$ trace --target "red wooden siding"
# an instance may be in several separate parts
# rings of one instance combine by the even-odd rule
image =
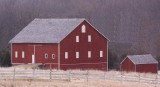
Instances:
[[[108,41],[89,24],[85,21],[84,21],[73,31],[64,39],[60,42],[60,57],[61,57],[60,61],[61,65],[61,69],[68,69],[72,68],[85,69],[96,69],[107,70],[107,52],[108,46],[107,48]],[[81,26],[84,24],[86,27],[86,33],[81,33]],[[91,35],[91,42],[88,42],[88,35]],[[91,51],[91,58],[88,58],[88,51]],[[103,58],[100,58],[100,51],[103,51]],[[65,52],[68,52],[68,59],[65,59]],[[79,52],[79,59],[76,59],[76,52]],[[76,38],[77,34],[79,37],[79,42],[76,42]]]
[[[121,66],[121,70],[124,71],[135,71],[135,66],[132,61],[128,58],[127,58],[122,62]]]
[[[149,73],[147,72],[153,73],[157,73],[157,68],[158,70],[157,66],[158,68],[157,64],[136,64],[136,65],[128,58],[126,58],[121,64],[121,70],[124,71],[130,71],[139,72],[144,73],[142,72]]]
[[[136,66],[136,71],[139,72],[144,72],[157,73],[157,64],[139,64],[137,65]]]
[[[35,50],[35,63],[40,63],[44,64],[47,68],[56,68],[65,70],[68,69],[91,69],[104,70],[108,70],[108,42],[107,38],[106,38],[96,30],[95,31],[94,27],[84,20],[80,25],[76,25],[78,26],[62,40],[60,41],[62,42],[50,43],[30,43],[12,43],[12,64],[21,63],[32,63],[32,54],[34,54],[34,45],[36,45]],[[84,33],[81,32],[81,28],[84,24],[86,28],[86,32]],[[65,52],[68,52],[68,59],[65,59]],[[88,42],[88,35],[92,36],[91,37],[91,42]],[[18,58],[15,58],[15,51],[19,52],[18,53]],[[91,58],[88,58],[88,51],[92,52],[91,53]],[[22,58],[22,52],[23,50],[25,54],[25,58]],[[76,52],[79,52],[79,57],[77,60],[76,56]],[[79,36],[79,42],[76,42],[76,36]],[[103,57],[100,57],[100,51],[103,51]],[[46,60],[45,56],[45,52],[46,53],[48,54],[48,58]],[[55,59],[52,59],[52,54],[55,54]]]
[[[12,62],[13,64],[20,63],[32,63],[32,54],[34,54],[34,49],[33,45],[38,45],[40,46],[36,46],[35,49],[35,63],[39,63],[46,64],[44,65],[50,66],[51,63],[53,68],[54,67],[57,68],[58,54],[58,44],[43,44],[45,43],[41,44],[27,44],[13,43],[12,46]],[[18,53],[18,58],[15,58],[15,51],[19,52]],[[25,53],[25,58],[22,58],[22,51],[26,52]],[[45,59],[45,53],[49,54],[48,55],[48,57],[49,58]],[[55,59],[52,59],[52,54],[55,54]]]

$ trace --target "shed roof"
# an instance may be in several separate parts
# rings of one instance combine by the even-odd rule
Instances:
[[[146,54],[144,55],[128,55],[127,58],[128,58],[135,64],[151,64],[158,63],[156,59],[155,60],[151,54]]]
[[[42,19],[36,18],[23,29],[12,39],[11,38],[10,43],[58,43],[64,38],[71,32],[82,22],[86,19],[82,18],[78,18],[64,19]]]

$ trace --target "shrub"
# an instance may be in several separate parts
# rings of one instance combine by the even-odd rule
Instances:
[[[9,52],[7,51],[1,51],[0,54],[0,65],[4,67],[11,66],[11,57]]]

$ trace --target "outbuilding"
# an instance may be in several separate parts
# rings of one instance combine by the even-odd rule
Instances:
[[[153,73],[157,73],[158,69],[158,63],[156,59],[155,60],[151,54],[146,54],[144,55],[129,55],[120,63],[120,67],[121,71],[129,71],[138,72],[142,72],[149,73],[147,72]]]
[[[104,70],[108,70],[108,38],[106,37],[101,33],[87,21],[83,18],[75,18],[53,19],[47,18],[49,19],[44,19],[36,18],[23,29],[11,40],[10,39],[11,47],[11,60],[12,64],[26,64],[30,63],[35,64],[44,64],[46,67],[66,70],[67,69],[93,69]]]

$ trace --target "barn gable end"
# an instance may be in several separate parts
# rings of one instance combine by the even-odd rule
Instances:
[[[158,64],[157,60],[154,59],[151,54],[146,54],[144,55],[131,55],[127,56],[120,64],[122,65],[120,67],[122,71],[130,71],[134,69],[135,72],[146,72],[157,73],[158,65]],[[128,69],[128,64],[130,64],[133,63],[135,67],[131,69],[132,68]],[[131,62],[127,61],[129,60],[133,62]]]

